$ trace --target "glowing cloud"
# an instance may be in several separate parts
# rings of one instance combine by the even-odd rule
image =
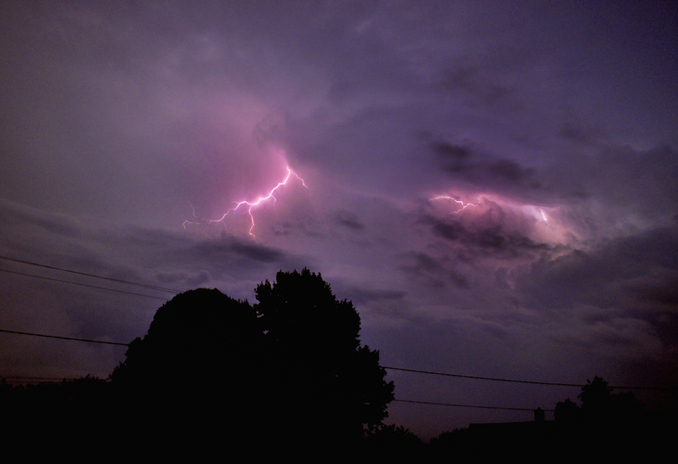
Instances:
[[[440,200],[447,200],[452,201],[462,206],[459,210],[451,211],[451,214],[457,214],[464,210],[470,206],[479,206],[474,203],[464,202],[458,199],[453,196],[447,195],[441,195],[429,199],[433,201]]]
[[[195,209],[192,204],[193,214],[194,220],[186,220],[183,224],[184,229],[188,225],[211,225],[217,223],[223,222],[228,215],[237,211],[242,207],[247,210],[250,219],[251,225],[248,232],[250,236],[255,237],[253,230],[255,226],[255,222],[253,212],[253,208],[269,200],[278,201],[274,195],[279,188],[287,184],[291,177],[294,177],[300,181],[303,187],[308,188],[303,179],[288,167],[286,177],[273,188],[269,191],[268,195],[260,197],[253,201],[244,201],[235,202],[235,206],[231,208],[219,219],[207,219],[196,216]]]

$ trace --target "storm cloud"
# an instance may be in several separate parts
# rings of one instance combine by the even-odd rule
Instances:
[[[678,325],[675,318],[678,244],[678,105],[675,6],[667,2],[600,4],[573,2],[394,2],[176,2],[2,2],[0,12],[0,257],[0,329],[125,342],[145,333],[156,308],[175,293],[199,286],[219,289],[236,298],[253,300],[255,285],[279,272],[308,267],[332,284],[338,298],[352,298],[362,318],[362,341],[379,351],[384,365],[493,377],[579,382],[597,375],[617,384],[676,384],[675,366]],[[124,356],[122,349],[4,334],[1,338],[0,377],[107,375]],[[398,397],[425,401],[548,409],[573,392],[433,378],[389,371]],[[448,410],[392,403],[389,418],[426,438],[475,422],[531,419],[516,411]]]

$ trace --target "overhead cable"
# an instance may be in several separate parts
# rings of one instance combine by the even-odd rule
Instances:
[[[0,269],[0,272],[10,273],[13,274],[31,277],[57,282],[70,284],[80,286],[108,291],[125,294],[150,298],[166,301],[167,298],[143,294],[116,289],[91,285],[83,283],[59,279],[42,276],[33,274],[25,273],[3,269]]]
[[[582,387],[584,384],[564,383],[524,380],[499,378],[498,378],[447,373],[412,369],[389,366],[381,366],[388,370],[394,370],[422,374],[442,376],[480,380],[528,384],[552,386],[573,387]],[[655,387],[633,386],[613,386],[611,385],[608,387],[623,390],[655,390],[659,391],[678,390],[678,387]]]
[[[88,273],[73,270],[34,262],[0,255],[0,260],[10,261],[12,262],[29,265],[80,275],[119,283],[141,287],[154,290],[162,291],[175,294],[181,292],[181,290],[136,282]]]
[[[41,337],[46,338],[66,340],[93,343],[113,345],[124,346],[128,346],[128,343],[115,342],[107,341],[86,339],[70,337],[51,335],[34,333],[2,329],[0,329],[0,332],[5,333],[16,334],[21,335]]]
[[[436,402],[424,401],[413,400],[397,399],[392,400],[396,402],[419,404],[429,405],[444,406],[453,407],[472,408],[483,409],[502,410],[525,411],[534,411],[534,408],[526,408],[506,407],[490,406],[476,405],[472,405],[449,403]],[[554,410],[545,409],[543,411],[552,411]]]

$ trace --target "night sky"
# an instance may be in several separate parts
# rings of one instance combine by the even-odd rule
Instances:
[[[307,268],[321,273],[339,299],[352,300],[362,319],[361,342],[380,351],[383,365],[467,375],[581,384],[599,375],[614,385],[678,386],[678,9],[672,1],[449,1],[186,2],[4,1],[0,3],[0,256],[181,291],[198,287],[217,288],[230,296],[255,302],[254,287],[279,272]],[[0,329],[125,343],[145,334],[156,309],[173,294],[0,259]],[[513,384],[388,371],[398,399],[490,406],[551,409],[564,398],[576,399],[579,388]],[[4,334],[0,334],[0,377],[108,375],[124,357],[125,347]],[[473,422],[532,420],[532,412],[444,407],[393,402],[388,422],[404,425],[424,439]],[[33,274],[156,297],[117,293],[17,274]],[[649,405],[675,401],[675,395],[635,393]]]

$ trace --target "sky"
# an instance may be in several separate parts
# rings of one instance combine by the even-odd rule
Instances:
[[[255,302],[254,288],[280,271],[308,269],[321,273],[339,299],[351,299],[362,319],[361,342],[380,351],[382,365],[463,375],[580,384],[599,375],[614,385],[677,386],[678,378],[678,7],[671,1],[292,1],[288,2],[80,1],[2,1],[0,10],[0,329],[126,343],[145,334],[156,310],[176,292],[199,287],[217,288],[230,296]],[[125,347],[4,334],[0,334],[0,377],[106,377],[124,357]],[[579,389],[434,376],[389,370],[397,399],[482,406],[553,409],[557,400],[576,399]],[[533,420],[532,412],[439,406],[393,402],[387,422],[402,425],[426,439],[470,423]],[[675,394],[635,392],[648,405],[676,404]],[[145,289],[84,274],[145,284]],[[24,262],[81,272],[75,274]]]

